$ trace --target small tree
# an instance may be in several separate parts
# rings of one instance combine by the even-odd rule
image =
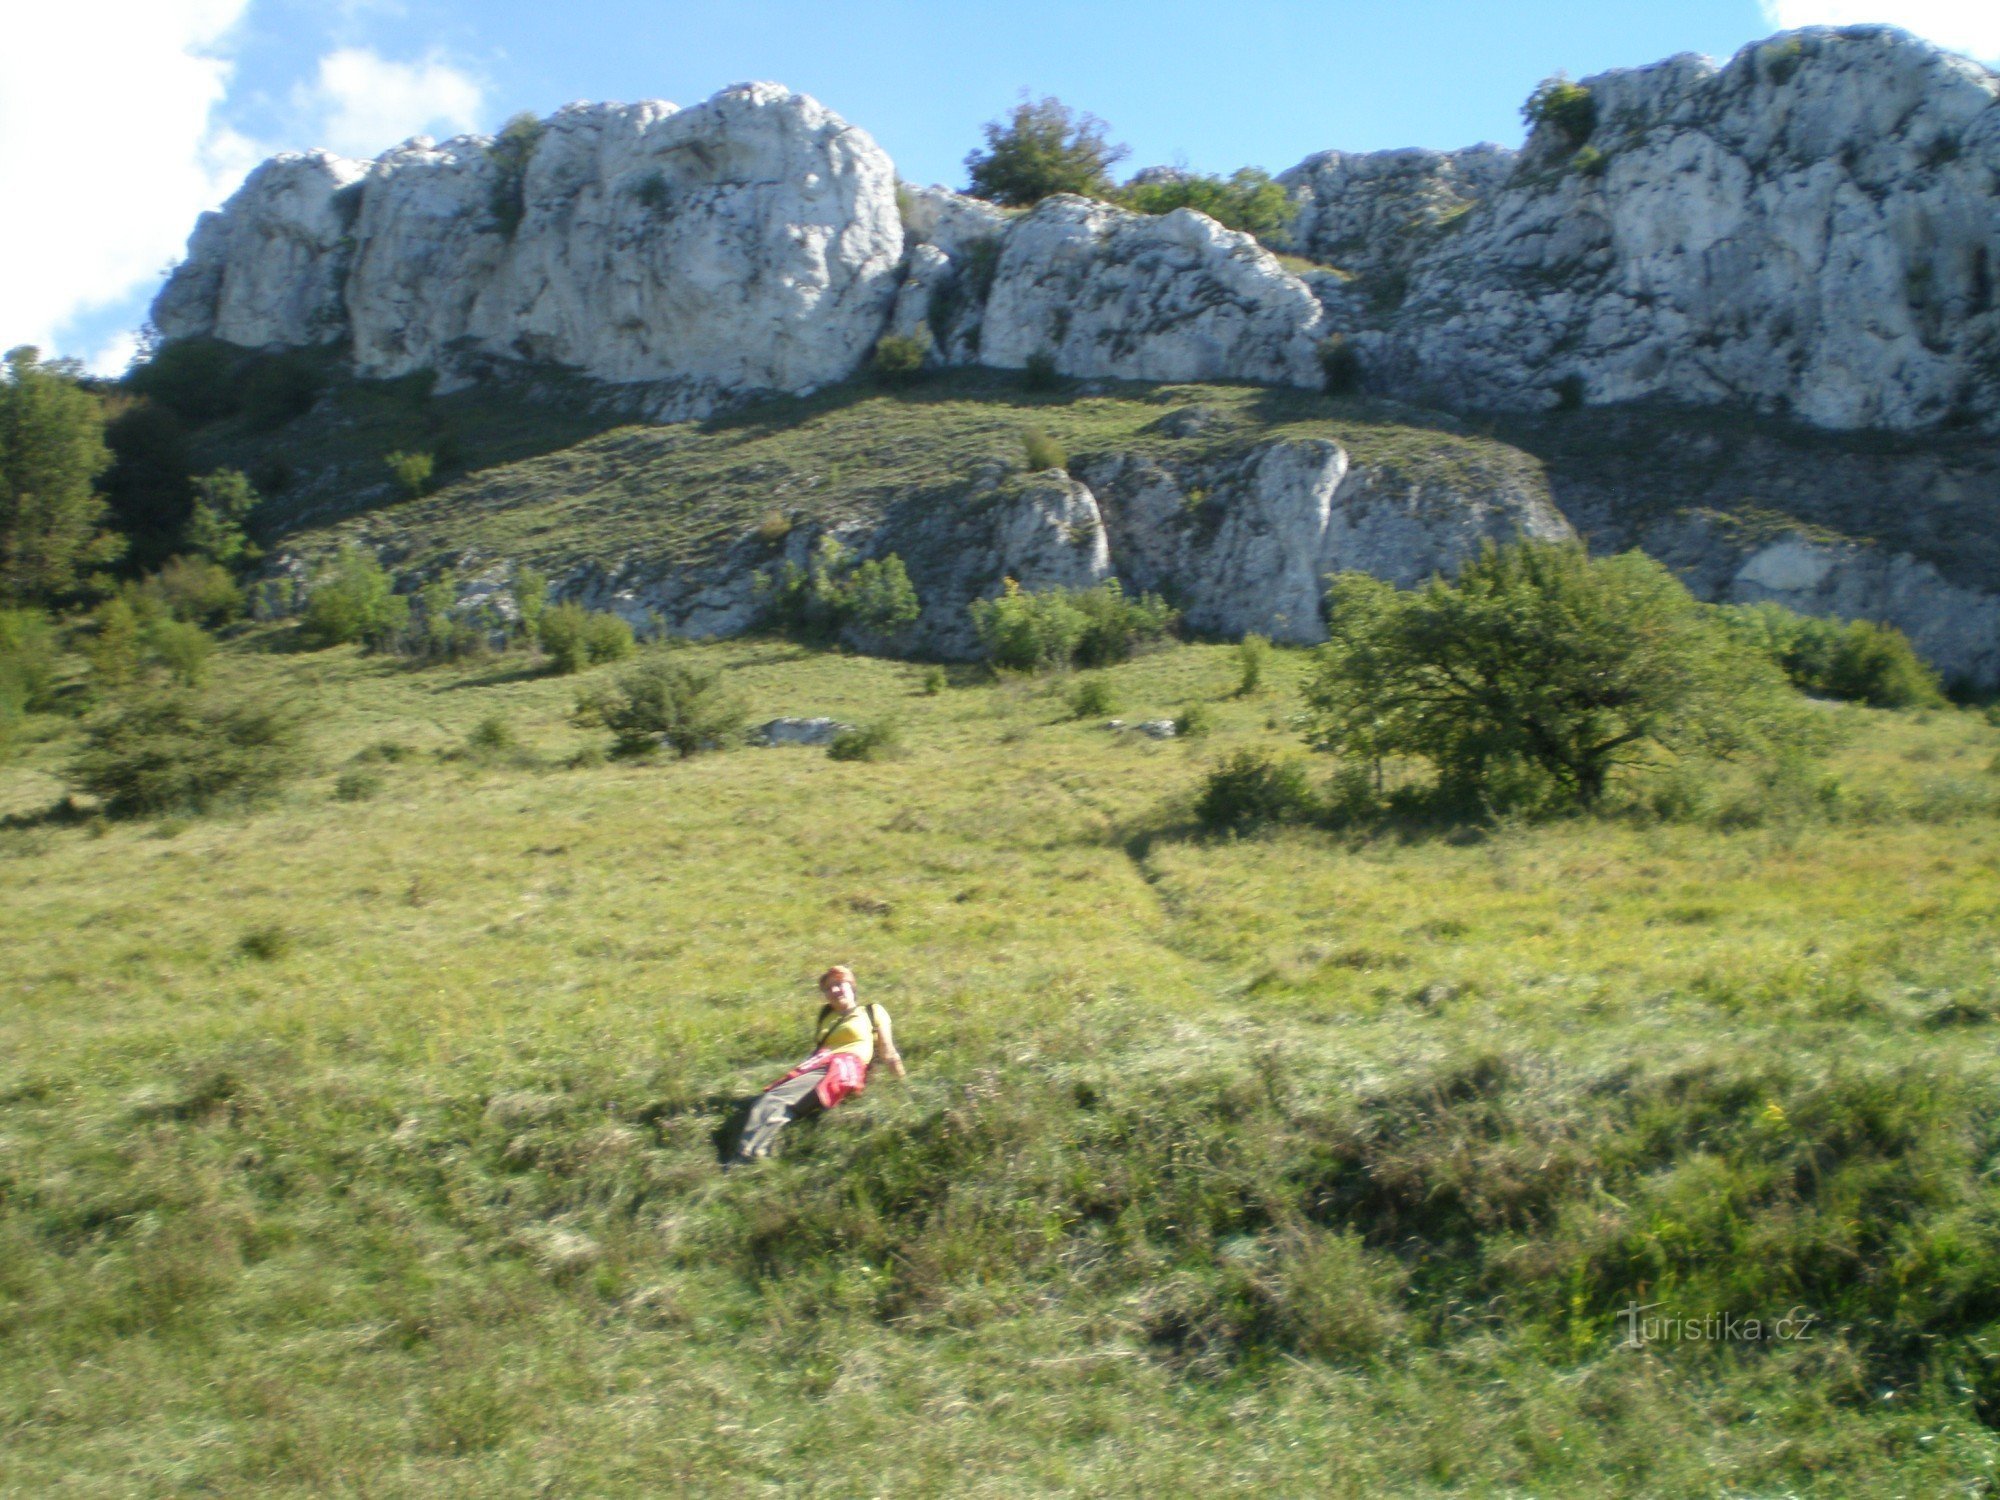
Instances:
[[[1028,471],[1036,473],[1066,468],[1068,454],[1060,442],[1039,429],[1027,429],[1022,434],[1024,460]]]
[[[261,553],[249,540],[244,526],[261,499],[244,473],[224,467],[194,481],[195,504],[183,535],[187,552],[233,569],[255,562]]]
[[[409,600],[394,594],[392,580],[373,555],[351,546],[343,548],[333,566],[321,575],[311,591],[301,623],[301,640],[310,650],[359,641],[373,651],[389,648],[408,625]]]
[[[587,667],[630,658],[636,648],[631,625],[615,614],[588,611],[576,603],[562,603],[548,608],[540,615],[538,641],[555,673],[567,676]]]
[[[60,650],[55,631],[48,619],[38,611],[0,609],[0,724],[27,713],[45,711],[55,706]]]
[[[281,705],[240,699],[201,699],[182,690],[138,698],[115,707],[87,726],[84,746],[64,771],[68,780],[81,790],[102,800],[105,812],[114,817],[206,809],[218,801],[246,799],[269,792],[302,768],[304,745],[297,715]]]
[[[1637,552],[1592,560],[1580,545],[1521,541],[1497,549],[1489,543],[1455,580],[1404,593],[1366,574],[1339,574],[1329,595],[1329,638],[1306,692],[1313,740],[1365,761],[1408,755],[1431,763],[1441,793],[1475,803],[1533,802],[1590,806],[1600,801],[1613,770],[1656,768],[1690,752],[1724,757],[1802,742],[1810,731],[1782,677],[1769,662],[1726,635],[1666,568]]]
[[[418,453],[395,451],[385,455],[385,462],[406,497],[412,499],[421,497],[430,487],[435,468],[435,456],[429,452]]]
[[[541,621],[548,608],[548,581],[546,575],[525,564],[517,563],[513,569],[511,591],[516,609],[519,635],[530,642],[538,641]]]
[[[489,204],[494,227],[504,236],[512,238],[526,213],[525,181],[529,163],[548,127],[531,112],[521,112],[508,120],[487,150],[495,171]]]
[[[682,758],[724,747],[740,738],[748,706],[727,687],[718,671],[703,671],[673,660],[656,658],[621,675],[614,683],[599,686],[578,699],[576,722],[605,727],[614,734],[614,753],[626,756],[647,754],[664,744]]]
[[[123,540],[100,528],[108,508],[91,486],[112,461],[104,439],[105,420],[98,399],[78,384],[79,368],[69,362],[42,363],[36,348],[25,346],[8,351],[0,375],[0,602],[53,603],[75,592],[89,568],[114,560],[123,550]]]
[[[927,326],[919,324],[916,332],[909,335],[886,334],[876,341],[871,362],[871,369],[876,379],[884,385],[895,386],[908,384],[921,373],[933,347],[933,339]]]
[[[993,121],[982,127],[988,149],[970,153],[965,159],[972,194],[1008,206],[1030,206],[1053,194],[1072,193],[1101,198],[1111,195],[1109,168],[1129,154],[1127,146],[1110,144],[1105,123],[1090,114],[1077,114],[1052,96],[1036,102],[1023,99],[1004,121]]]
[[[1589,89],[1568,79],[1564,74],[1559,73],[1539,83],[1522,107],[1523,120],[1532,128],[1547,124],[1560,131],[1572,148],[1581,145],[1594,130],[1597,116],[1596,103]]]
[[[900,556],[892,553],[862,563],[836,537],[822,535],[815,546],[809,570],[787,562],[774,582],[765,583],[770,621],[783,631],[808,641],[833,640],[850,628],[875,636],[893,636],[918,620],[922,605]]]

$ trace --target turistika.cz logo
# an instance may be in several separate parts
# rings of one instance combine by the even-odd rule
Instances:
[[[1662,1343],[1797,1341],[1809,1339],[1817,1315],[1801,1307],[1792,1307],[1781,1317],[1769,1320],[1714,1311],[1698,1317],[1653,1313],[1662,1303],[1642,1304],[1630,1303],[1615,1316],[1623,1329],[1622,1347],[1636,1349]]]

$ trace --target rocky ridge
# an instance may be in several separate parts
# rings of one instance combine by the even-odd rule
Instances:
[[[760,391],[804,392],[854,375],[884,332],[929,338],[934,363],[1017,369],[1039,359],[1067,377],[1317,386],[1325,339],[1344,338],[1369,389],[1448,406],[1507,410],[1650,402],[1763,411],[1831,429],[2000,431],[2000,78],[1892,28],[1872,26],[1787,32],[1718,65],[1692,56],[1582,80],[1586,108],[1543,118],[1520,151],[1321,153],[1281,176],[1296,204],[1291,246],[1319,264],[1310,268],[1187,209],[1153,219],[1082,198],[1055,197],[1024,213],[903,184],[873,139],[812,100],[771,84],[739,85],[685,111],[663,103],[570,106],[544,123],[520,160],[483,137],[412,141],[367,164],[312,151],[260,166],[220,214],[205,216],[153,313],[166,338],[209,336],[256,348],[343,345],[364,377],[436,368],[446,390],[497,361],[560,366],[646,393],[655,418],[697,416]],[[1983,619],[2000,577],[1947,581],[1918,553],[1838,553],[1830,574],[1849,581],[1779,589],[1803,608],[1882,617],[1926,641],[1945,671],[2000,682],[1987,627],[1938,622]],[[1194,611],[1215,622],[1294,615],[1293,557],[1234,542],[1202,555],[1222,579]],[[1686,526],[1632,537],[1674,558],[1695,587],[1721,597],[1761,586],[1722,580],[1715,537]],[[1155,487],[1135,473],[1079,476],[1118,540],[1117,496],[1143,509]],[[1116,566],[1141,587],[1158,540],[1140,528]],[[1457,496],[1477,531],[1488,497]],[[1186,556],[1160,574],[1193,577]]]

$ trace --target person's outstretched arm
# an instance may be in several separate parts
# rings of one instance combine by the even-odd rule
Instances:
[[[906,1077],[905,1065],[895,1045],[889,1015],[885,1009],[877,1007],[875,1012],[878,1022],[877,1046],[882,1060],[888,1065],[899,1079]]]

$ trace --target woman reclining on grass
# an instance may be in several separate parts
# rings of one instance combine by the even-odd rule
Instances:
[[[769,1156],[783,1127],[792,1120],[836,1105],[843,1097],[863,1091],[867,1069],[877,1051],[899,1079],[907,1076],[904,1064],[895,1046],[889,1016],[880,1005],[859,1005],[852,970],[837,964],[820,976],[819,985],[825,1001],[818,1015],[813,1053],[764,1091],[752,1106],[738,1140],[733,1161],[742,1162]]]

